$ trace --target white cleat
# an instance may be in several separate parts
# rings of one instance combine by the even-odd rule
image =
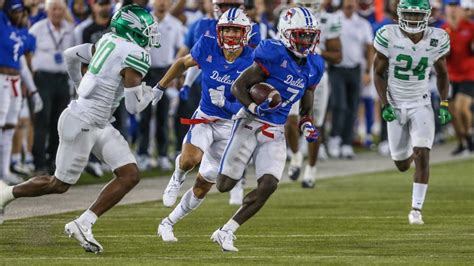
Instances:
[[[173,225],[172,225],[164,220],[159,224],[158,228],[157,235],[161,237],[164,242],[176,242],[179,240],[174,236],[173,229]]]
[[[231,230],[224,231],[219,228],[212,234],[211,239],[211,240],[219,245],[222,249],[222,251],[234,252],[238,252],[238,249],[234,246],[233,242],[236,238],[236,237]]]
[[[179,180],[173,175],[170,180],[164,192],[163,197],[163,203],[165,207],[172,207],[176,202],[179,192],[180,189],[183,183],[183,181]]]
[[[238,205],[238,206],[242,205],[244,196],[243,181],[243,179],[239,180],[234,187],[230,192],[229,204],[232,205]]]
[[[73,237],[76,239],[85,250],[87,252],[91,252],[97,254],[103,252],[103,246],[95,240],[92,233],[92,230],[82,225],[75,221],[73,221],[65,225],[65,232],[70,238]]]
[[[169,159],[167,158],[169,157],[164,156],[162,157],[160,157],[158,161],[158,164],[161,169],[165,171],[168,171],[172,169],[172,166]]]
[[[341,152],[340,156],[345,159],[354,159],[355,155],[355,154],[351,145],[342,145],[341,148]]]
[[[291,156],[290,163],[288,169],[288,176],[291,180],[296,181],[299,177],[301,172],[301,168],[303,161],[303,154],[300,152],[298,152]]]
[[[424,224],[424,220],[423,222],[421,211],[417,210],[411,210],[408,216],[409,222],[412,225],[422,225]]]
[[[10,189],[8,189],[9,186],[4,182],[1,179],[0,181],[0,225],[3,224],[4,220],[4,210],[6,206],[12,199],[8,194],[9,192],[10,194],[12,193]]]
[[[321,161],[324,161],[328,160],[329,156],[328,155],[325,147],[324,144],[321,144],[320,149],[319,147],[318,157],[317,159]]]

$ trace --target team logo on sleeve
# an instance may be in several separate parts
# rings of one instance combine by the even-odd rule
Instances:
[[[280,66],[280,67],[285,68],[287,68],[287,64],[288,64],[287,60],[284,60]]]
[[[435,47],[439,46],[438,45],[438,39],[431,39],[430,42],[430,46]]]
[[[207,59],[206,60],[207,62],[212,63],[213,59],[212,55],[208,55]]]

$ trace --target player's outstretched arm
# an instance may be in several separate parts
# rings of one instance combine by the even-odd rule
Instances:
[[[170,68],[163,77],[158,83],[158,88],[163,89],[167,88],[171,81],[179,77],[190,67],[198,65],[197,63],[191,55],[192,54],[189,54],[185,56],[178,59]]]
[[[388,104],[387,93],[387,89],[388,83],[387,78],[386,76],[389,65],[389,61],[387,57],[381,53],[380,52],[376,52],[376,53],[373,65],[374,69],[374,83],[379,96],[383,106]]]
[[[342,60],[342,47],[341,42],[339,37],[335,38],[326,40],[326,51],[321,51],[321,55],[328,63],[333,64],[339,64]]]
[[[145,84],[142,80],[142,74],[131,68],[125,68],[122,72],[124,86],[125,106],[128,112],[132,114],[136,114],[142,111],[147,107],[150,102],[155,101],[157,102],[162,97],[163,93],[162,91],[157,89],[153,89]]]
[[[261,82],[265,81],[268,75],[264,71],[258,64],[254,62],[251,66],[246,69],[235,81],[231,89],[232,93],[236,98],[238,100],[242,103],[242,105],[248,108],[251,103],[255,104],[251,98],[249,93],[249,89],[254,85]]]

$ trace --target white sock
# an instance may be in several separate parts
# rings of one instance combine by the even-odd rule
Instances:
[[[423,205],[427,190],[428,186],[428,184],[417,183],[413,183],[412,202],[412,208],[421,210]]]
[[[2,164],[3,170],[2,168],[3,174],[4,176],[8,176],[10,173],[10,169],[9,169],[11,157],[12,145],[13,137],[14,133],[14,129],[3,129],[2,144],[3,148],[2,153],[2,160],[3,160]]]
[[[314,181],[316,179],[317,167],[315,166],[306,165],[304,173],[303,180],[310,181]]]
[[[25,155],[25,161],[26,163],[30,163],[33,162],[33,156],[31,152],[27,152]]]
[[[224,231],[231,230],[234,234],[236,231],[239,227],[240,226],[235,220],[231,219],[222,227],[223,232]]]
[[[301,167],[303,160],[303,156],[302,152],[298,151],[295,153],[294,154],[291,150],[290,152],[290,165],[294,166],[298,166]]]
[[[12,153],[11,158],[11,162],[13,163],[17,163],[21,161],[21,154],[19,153]]]
[[[77,219],[78,222],[83,225],[89,228],[89,229],[93,227],[91,226],[96,222],[98,218],[96,214],[95,213],[88,209],[79,217]]]
[[[190,213],[194,210],[200,206],[204,199],[200,199],[195,196],[191,187],[182,197],[180,202],[175,208],[169,215],[167,218],[168,222],[172,224],[172,225],[176,224],[179,220],[183,219],[186,215]]]

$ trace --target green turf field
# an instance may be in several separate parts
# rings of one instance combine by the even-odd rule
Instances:
[[[101,218],[94,228],[95,237],[104,247],[104,253],[97,255],[84,252],[75,241],[69,239],[62,234],[63,226],[81,212],[11,221],[7,221],[0,228],[0,264],[59,265],[82,264],[108,265],[137,264],[159,265],[164,264],[247,264],[349,264],[437,264],[474,265],[474,159],[439,165],[432,167],[432,178],[424,208],[425,226],[408,226],[407,217],[411,202],[412,173],[384,172],[375,174],[336,178],[318,182],[316,190],[302,190],[298,184],[287,184],[280,187],[259,214],[238,230],[235,244],[241,251],[237,253],[223,253],[209,238],[212,232],[224,223],[237,208],[227,205],[228,195],[210,195],[199,209],[187,217],[175,227],[175,234],[180,242],[165,245],[155,234],[157,223],[171,211],[157,202],[117,207]]]

